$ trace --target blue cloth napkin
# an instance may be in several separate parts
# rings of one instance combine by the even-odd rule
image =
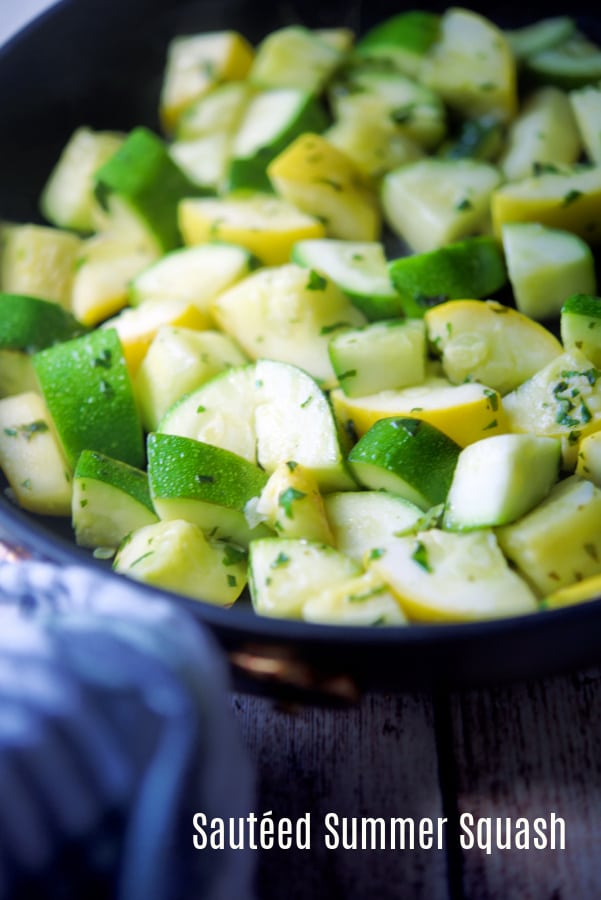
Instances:
[[[252,900],[253,862],[251,851],[193,849],[193,815],[198,812],[222,819],[247,816],[254,808],[254,774],[232,716],[227,665],[212,636],[187,613],[166,599],[142,597],[134,583],[107,578],[78,566],[60,568],[46,562],[0,563],[0,899],[89,900]]]

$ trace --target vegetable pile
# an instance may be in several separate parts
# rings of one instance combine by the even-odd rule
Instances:
[[[159,105],[162,134],[140,125],[127,133],[100,131],[85,123],[70,136],[39,198],[45,224],[2,222],[0,236],[0,463],[12,501],[34,514],[69,518],[76,541],[129,577],[209,603],[230,606],[248,590],[258,615],[369,626],[468,621],[524,614],[592,599],[601,594],[601,318],[594,253],[601,239],[601,49],[566,15],[509,31],[467,8],[451,7],[442,14],[409,10],[365,33],[291,26],[271,32],[255,47],[234,30],[175,37],[169,44]]]

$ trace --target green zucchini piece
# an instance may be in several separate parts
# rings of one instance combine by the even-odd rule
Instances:
[[[131,228],[141,231],[164,253],[182,244],[178,227],[177,212],[179,201],[185,197],[198,195],[201,191],[184,174],[172,159],[164,142],[150,130],[140,126],[131,131],[118,151],[102,166],[97,170],[95,177],[95,193],[100,204],[108,213],[109,224],[125,220]]]
[[[84,450],[79,456],[73,477],[72,520],[77,545],[93,548],[117,548],[130,532],[158,521],[151,499],[146,472],[98,452]]]
[[[149,482],[154,508],[162,520],[182,519],[196,524],[210,537],[245,545],[254,537],[259,537],[268,530],[261,525],[254,529],[247,524],[244,514],[246,504],[261,493],[269,477],[262,469],[230,451],[184,437],[156,432],[149,434],[147,444]]]
[[[83,333],[86,329],[71,313],[56,303],[24,295],[1,292],[0,297],[0,348],[5,349],[20,350],[31,354],[59,342],[71,339]]]
[[[144,460],[144,445],[142,429],[131,382],[121,344],[116,331],[108,328],[97,330],[38,352],[32,358],[42,392],[69,462],[74,467],[82,450],[95,450],[139,468]]]
[[[558,478],[561,455],[561,447],[559,439],[528,434],[505,434],[483,439],[463,449],[459,456],[446,502],[443,527],[450,530],[461,530],[504,525],[521,517],[542,501]]]
[[[370,320],[388,319],[403,313],[397,292],[390,279],[383,245],[379,242],[354,242],[325,238],[299,241],[293,247],[291,257],[293,262],[306,268],[311,269],[332,280],[346,294],[350,297],[354,305]]]
[[[538,20],[532,24],[513,29],[506,29],[504,34],[514,55],[519,62],[533,55],[550,49],[563,43],[574,35],[576,28],[575,20],[568,16],[556,16]]]
[[[437,13],[420,10],[410,10],[391,17],[369,29],[357,42],[355,50],[359,56],[379,60],[388,60],[401,71],[413,77],[418,75],[422,58],[439,36],[440,17]]]
[[[341,388],[348,396],[365,396],[383,390],[400,388],[423,382],[426,370],[426,333],[423,319],[394,319],[372,323],[361,328],[345,330],[335,335],[330,341],[329,352],[333,368]]]
[[[429,252],[402,257],[389,263],[390,278],[398,294],[400,308],[406,316],[421,317],[432,307],[451,299],[490,297],[503,287],[508,279],[502,249],[494,238],[483,235],[463,239]]]
[[[421,420],[409,417],[392,417],[379,420],[369,429],[352,449],[348,457],[350,467],[359,483],[372,490],[386,490],[403,497],[422,509],[426,510],[445,501],[450,487],[461,448],[458,444],[434,426]]]
[[[54,225],[86,233],[94,231],[97,219],[96,200],[94,194],[94,173],[108,161],[121,146],[126,136],[115,132],[99,131],[83,126],[75,130],[64,147],[43,189],[40,200],[40,209],[45,218]]]
[[[329,116],[311,93],[293,88],[274,88],[260,92],[250,100],[233,140],[227,182],[227,190],[247,189],[267,193],[274,191],[266,171],[267,165],[298,136],[306,132],[322,133],[329,123]]]
[[[585,294],[573,294],[566,299],[561,309],[560,330],[562,343],[567,351],[578,350],[584,354],[597,368],[601,369],[601,297]]]

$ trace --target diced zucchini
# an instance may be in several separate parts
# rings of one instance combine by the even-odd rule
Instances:
[[[515,222],[505,224],[502,228],[502,238],[509,277],[518,310],[535,320],[547,319],[559,315],[565,299],[573,293],[594,294],[597,286],[593,254],[588,244],[580,237],[568,231],[547,227],[538,223]]]
[[[516,59],[521,61],[539,52],[552,48],[564,42],[573,35],[576,29],[576,22],[570,16],[555,16],[538,20],[528,25],[512,29],[505,30],[505,36]]]
[[[94,173],[121,147],[125,136],[119,133],[104,131],[96,131],[83,125],[75,130],[64,147],[45,185],[40,198],[40,206],[43,216],[53,225],[82,232],[90,232],[94,230],[96,221],[96,199],[94,195]]]
[[[219,327],[234,339],[251,359],[262,357],[289,363],[304,369],[312,376],[327,383],[333,383],[334,377],[328,353],[328,344],[333,333],[339,328],[364,324],[364,317],[333,282],[315,272],[291,263],[276,267],[261,268],[218,296],[212,307],[212,314]]]
[[[343,53],[331,44],[321,38],[313,31],[299,25],[292,25],[277,30],[271,31],[258,46],[256,55],[248,76],[251,83],[261,88],[295,88],[316,94],[320,93],[328,80],[343,59]]]
[[[558,478],[561,453],[560,443],[558,439],[525,434],[507,434],[481,440],[463,449],[459,456],[446,502],[443,524],[446,529],[462,530],[503,525],[516,520],[542,501]]]
[[[227,183],[227,174],[231,157],[231,148],[232,138],[228,133],[217,132],[188,140],[181,140],[173,141],[168,148],[170,156],[192,184],[199,188],[199,193],[206,194],[218,193],[226,189]]]
[[[256,463],[256,436],[254,418],[256,399],[256,377],[254,364],[228,369],[174,403],[159,423],[159,430],[164,433],[183,436],[228,450],[252,463]]]
[[[488,18],[471,10],[458,7],[450,7],[443,13],[440,23],[440,32],[436,41],[429,47],[420,70],[420,76],[424,83],[438,93],[447,104],[465,117],[475,117],[490,113],[495,115],[502,121],[509,121],[514,116],[517,106],[517,85],[516,64],[508,42],[503,32]]]
[[[32,353],[56,343],[78,336],[85,331],[83,325],[69,312],[55,302],[40,299],[30,296],[0,292],[0,349],[17,350]]]
[[[96,452],[85,450],[80,454],[73,476],[72,521],[77,545],[93,548],[117,548],[130,532],[158,521],[150,496],[147,473],[142,470]]]
[[[172,159],[164,142],[146,127],[137,127],[130,132],[117,152],[95,172],[95,193],[100,204],[106,212],[106,221],[103,225],[103,230],[123,231],[142,236],[162,253],[181,245],[177,219],[177,210],[179,202],[183,197],[192,196],[199,193],[198,189],[184,174]]]
[[[414,77],[418,77],[424,56],[439,35],[440,17],[437,13],[421,10],[412,10],[399,13],[375,25],[363,35],[357,43],[356,50],[360,57],[377,60],[388,60],[400,71]]]
[[[38,352],[32,358],[43,395],[70,465],[74,467],[82,450],[95,450],[140,468],[143,463],[144,451],[142,429],[122,348],[117,334],[113,329],[97,330]]]
[[[421,382],[425,379],[426,361],[426,335],[423,319],[393,319],[372,323],[361,328],[344,330],[334,335],[330,341],[329,348],[330,360],[340,387],[350,396],[363,396],[383,390],[400,388]]]
[[[389,274],[383,245],[378,242],[352,242],[325,238],[321,239],[299,241],[293,247],[291,256],[292,262],[313,270],[330,279],[342,289],[352,300],[353,304],[370,320],[385,319],[400,315],[402,311],[397,292],[392,284]]]
[[[280,463],[293,460],[311,472],[322,492],[354,488],[354,481],[348,470],[341,450],[337,428],[327,397],[315,380],[302,369],[270,359],[260,359],[256,365],[256,394],[255,423],[257,439],[257,459],[260,466],[270,474]]]
[[[254,609],[260,615],[294,619],[302,618],[303,607],[319,591],[336,586],[360,574],[360,568],[355,562],[328,545],[312,541],[276,538],[267,538],[252,541],[249,550],[249,585]]]
[[[143,426],[147,432],[156,430],[168,409],[183,396],[195,390],[217,374],[230,367],[243,365],[247,360],[233,341],[226,335],[213,330],[199,331],[165,325],[157,331],[135,376],[134,387]]]
[[[489,207],[491,196],[500,183],[501,175],[498,169],[489,163],[473,160],[451,160],[428,158],[400,167],[384,176],[381,186],[381,200],[385,219],[394,232],[404,239],[415,252],[420,253],[436,249],[449,243],[487,230],[489,222]]]
[[[566,299],[561,310],[560,327],[562,343],[567,351],[577,350],[582,352],[597,368],[601,369],[601,297],[582,294],[573,294]]]
[[[404,498],[386,491],[352,491],[334,492],[325,496],[324,501],[329,523],[333,532],[335,545],[339,551],[361,564],[380,555],[387,549],[394,550],[394,545],[400,534],[410,532],[422,518],[422,510]]]
[[[55,431],[51,415],[42,397],[36,392],[27,392],[0,399],[0,468],[6,477],[15,500],[22,508],[37,514],[53,516],[69,516],[71,507],[72,479],[71,470]]]
[[[411,417],[393,417],[379,420],[363,435],[349,453],[348,460],[352,471],[359,484],[372,490],[387,490],[408,500],[425,511],[445,501],[449,490],[461,448],[449,437],[427,422]]]
[[[198,526],[184,520],[172,520],[149,525],[137,530],[122,545],[114,561],[114,568],[117,572],[147,584],[201,601],[220,606],[231,606],[242,592],[246,583],[246,565],[245,554],[236,547],[223,542],[208,540]]]
[[[399,296],[404,315],[417,317],[422,316],[432,307],[451,299],[489,297],[502,287],[508,278],[501,248],[494,238],[483,236],[469,237],[428,252],[409,255],[393,260],[389,264],[390,278]]]
[[[522,105],[519,113],[509,127],[505,148],[497,162],[506,179],[512,181],[533,175],[539,170],[576,163],[582,148],[580,134],[568,95],[558,87],[546,86],[532,92]]]
[[[574,90],[569,93],[569,98],[583,145],[589,161],[597,165],[601,165],[601,85],[589,85]]]
[[[133,307],[152,299],[181,299],[195,305],[203,313],[208,315],[211,303],[217,296],[249,273],[253,266],[252,255],[243,247],[226,243],[212,242],[203,245],[178,249],[161,257],[157,262],[147,267],[132,280],[130,287],[130,299]]]
[[[540,83],[556,85],[568,90],[595,83],[601,79],[601,48],[578,31],[564,41],[554,46],[531,55],[525,61],[525,68],[531,78]]]
[[[601,490],[590,482],[573,475],[562,481],[553,488],[545,500],[518,521],[498,529],[497,536],[503,552],[541,596],[588,577],[601,573],[601,533],[598,526],[601,509]]]
[[[147,446],[149,483],[154,509],[162,520],[182,519],[197,524],[208,537],[232,542],[245,547],[254,536],[259,537],[268,532],[264,526],[250,527],[243,516],[246,504],[263,490],[268,476],[257,466],[229,451],[184,437],[161,433],[153,433],[148,436]]]

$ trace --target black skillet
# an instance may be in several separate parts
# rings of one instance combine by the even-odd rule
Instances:
[[[84,123],[96,128],[124,129],[142,123],[158,129],[157,104],[167,42],[175,34],[234,27],[255,43],[270,30],[295,22],[317,27],[345,25],[359,32],[403,7],[383,0],[320,3],[265,0],[260,4],[232,0],[65,0],[26,28],[0,52],[0,218],[16,221],[39,221],[37,199],[55,158],[75,127]],[[365,690],[392,691],[409,688],[489,685],[509,680],[536,678],[601,662],[601,598],[581,606],[532,616],[475,624],[379,629],[319,626],[256,617],[246,603],[227,610],[173,596],[173,602],[182,604],[210,628],[229,655],[237,686],[282,697],[349,702]],[[26,515],[0,494],[0,526],[14,544],[62,564],[75,563],[105,571],[107,580],[118,578],[109,567],[75,545],[68,524]],[[570,12],[591,35],[601,40],[601,20],[588,17],[586,7],[570,9],[541,0],[528,5],[528,20]],[[465,4],[511,28],[527,22],[514,7]],[[140,586],[140,596],[151,596],[155,590]],[[441,10],[443,5],[432,2],[427,8]]]

